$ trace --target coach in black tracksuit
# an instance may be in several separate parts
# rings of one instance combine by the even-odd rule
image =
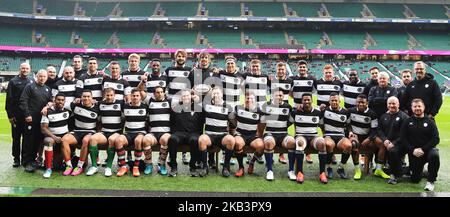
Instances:
[[[430,115],[433,117],[437,115],[442,104],[442,94],[440,90],[439,86],[435,80],[433,75],[428,73],[420,72],[416,70],[416,78],[412,82],[407,85],[403,98],[403,102],[405,102],[405,106],[411,114],[412,113],[411,108],[411,103],[413,99],[418,98],[423,100],[425,104],[425,115]],[[415,66],[418,64],[416,62]]]
[[[378,120],[379,122],[378,126],[377,133],[387,150],[388,157],[388,161],[391,168],[392,174],[390,179],[387,183],[393,184],[397,184],[397,178],[401,177],[401,158],[407,154],[406,148],[402,145],[400,131],[402,125],[405,120],[409,118],[407,114],[399,109],[399,100],[393,96],[388,99],[388,112],[384,113]]]
[[[169,165],[171,169],[169,176],[176,176],[177,172],[177,164],[176,160],[177,156],[177,146],[188,144],[190,147],[191,158],[189,163],[191,175],[196,176],[197,175],[196,170],[195,163],[199,161],[198,138],[202,133],[205,120],[201,105],[192,101],[190,90],[187,89],[182,91],[181,90],[180,103],[173,102],[173,105],[171,113],[171,129],[172,133],[168,142],[170,157],[170,161]]]
[[[21,155],[21,139],[24,138],[25,123],[25,119],[23,113],[19,107],[19,100],[26,85],[30,84],[34,82],[28,75],[30,71],[30,67],[28,63],[22,63],[20,66],[20,74],[9,81],[6,94],[5,110],[6,110],[8,118],[11,124],[12,134],[12,153],[14,160],[13,167],[17,167],[21,165],[21,156],[23,159],[23,152]]]
[[[412,172],[411,177],[411,182],[417,183],[421,180],[424,164],[428,162],[428,182],[433,183],[436,179],[440,164],[438,149],[436,147],[440,140],[438,130],[436,124],[433,119],[424,114],[424,106],[423,101],[419,99],[412,100],[412,108],[414,115],[406,120],[402,125],[401,132],[401,137],[402,143],[405,147],[409,156],[410,168]]]
[[[35,159],[39,148],[43,140],[43,136],[41,132],[40,126],[40,122],[42,117],[41,111],[45,105],[52,100],[52,93],[50,88],[45,85],[47,78],[47,73],[45,70],[41,70],[36,74],[36,82],[28,85],[25,87],[20,99],[19,105],[24,114],[26,125],[25,134],[23,145],[23,162],[25,165],[25,170],[28,172],[34,172],[35,168]]]

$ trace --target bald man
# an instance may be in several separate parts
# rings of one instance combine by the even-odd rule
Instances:
[[[379,121],[378,128],[378,134],[383,143],[386,148],[388,156],[388,162],[391,167],[392,173],[390,178],[388,182],[390,184],[397,184],[397,178],[401,176],[401,159],[406,153],[406,149],[402,146],[400,136],[400,129],[403,123],[409,116],[404,112],[399,109],[400,104],[398,98],[394,96],[388,98],[387,102],[387,106],[388,112],[384,113],[378,120]]]
[[[12,154],[14,159],[13,163],[13,167],[19,167],[21,164],[21,157],[23,157],[23,154],[21,154],[21,141],[24,136],[25,124],[25,118],[22,112],[19,107],[19,100],[22,93],[26,85],[35,82],[28,76],[31,69],[29,63],[21,63],[20,68],[19,75],[15,77],[10,80],[7,87],[5,107],[9,121],[11,125],[12,133]]]

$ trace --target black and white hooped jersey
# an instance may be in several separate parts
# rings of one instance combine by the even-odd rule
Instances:
[[[141,103],[137,106],[133,106],[127,103],[126,103],[123,108],[123,114],[125,118],[125,133],[141,133],[145,134],[146,132],[146,124],[148,112],[148,106],[143,103]]]
[[[232,73],[228,73],[225,71],[221,71],[220,73],[219,71],[219,76],[222,82],[223,92],[223,97],[224,101],[234,109],[235,107],[236,106],[240,104],[240,97],[242,90],[241,91],[243,81],[242,74],[238,72]]]
[[[295,123],[295,131],[297,136],[313,137],[318,136],[318,128],[320,120],[321,113],[319,109],[312,108],[311,111],[305,111],[307,110],[300,111],[294,108],[292,115]]]
[[[82,89],[87,89],[91,90],[92,94],[92,97],[99,102],[101,101],[103,97],[102,92],[104,76],[99,74],[97,71],[95,74],[89,74],[89,72],[87,73],[82,75],[81,79],[79,79],[83,82],[83,86]]]
[[[193,69],[190,67],[168,67],[165,71],[166,75],[168,79],[168,96],[171,97],[175,96],[178,92],[184,89],[191,89],[192,85],[189,80],[190,76],[190,71]]]
[[[151,98],[149,102],[147,103],[148,105],[149,121],[149,127],[148,132],[155,133],[167,133],[171,131],[170,124],[171,102],[170,100],[166,99],[162,101],[157,101],[156,99],[152,98]]]
[[[312,93],[313,91],[316,80],[313,76],[309,75],[306,77],[301,77],[297,75],[292,77],[291,76],[292,82],[292,88],[294,103],[297,105],[302,103],[302,95],[305,93]]]
[[[214,105],[211,103],[204,105],[203,110],[205,117],[205,133],[209,135],[224,135],[228,133],[228,118],[231,111],[232,113],[232,107],[223,102],[223,103],[218,105]]]
[[[124,96],[132,94],[131,93],[131,91],[132,89],[128,82],[121,77],[118,79],[114,79],[110,77],[106,77],[103,82],[103,89],[109,88],[113,88],[115,91],[115,99],[120,101],[123,100],[124,100]]]
[[[256,103],[257,101],[258,106],[260,106],[265,102],[267,101],[266,97],[268,93],[268,90],[270,83],[269,79],[267,75],[256,75],[249,73],[244,73],[243,77],[245,84],[245,90],[247,90],[251,91],[255,94],[256,98]]]
[[[64,108],[60,110],[56,110],[54,107],[50,107],[52,108],[49,108],[46,116],[42,116],[41,123],[42,124],[48,124],[48,127],[50,131],[53,135],[61,137],[64,135],[69,132],[68,125],[69,119],[71,115],[70,111]]]
[[[339,111],[332,110],[329,106],[326,109],[321,112],[321,116],[320,123],[324,125],[324,136],[345,136],[347,127],[347,123],[350,115],[349,115],[348,111],[344,108],[339,108]]]
[[[140,69],[140,68],[136,71],[132,71],[129,69],[121,73],[123,79],[127,81],[131,87],[132,88],[136,88],[139,84],[141,80],[141,76],[145,74],[146,72]]]
[[[365,89],[366,86],[367,85],[360,81],[359,81],[355,84],[353,84],[348,81],[344,81],[342,90],[344,98],[344,107],[348,109],[357,105],[356,100],[358,95],[363,93]]]
[[[148,94],[152,97],[153,97],[155,87],[159,86],[163,87],[164,91],[166,91],[168,80],[167,76],[163,75],[161,75],[157,76],[153,74],[150,74],[146,83],[146,89]]]
[[[61,93],[65,95],[65,103],[64,108],[69,109],[70,109],[70,103],[72,103],[73,102],[75,98],[77,98],[81,97],[81,94],[83,89],[83,85],[82,81],[75,79],[71,81],[69,81],[64,78],[62,78],[55,83],[54,88],[53,90],[52,88],[52,96],[54,97],[59,93]]]
[[[116,133],[121,133],[123,129],[122,113],[122,109],[124,105],[123,101],[119,100],[114,100],[114,102],[109,103],[105,101],[102,101],[99,105],[99,113],[102,126],[101,132]]]
[[[255,136],[257,132],[257,128],[259,123],[260,123],[262,113],[259,107],[255,106],[255,108],[251,109],[246,109],[243,105],[239,105],[235,108],[234,112],[230,113],[229,119],[236,119],[237,121],[237,126],[236,131],[242,135],[245,136]]]
[[[371,135],[369,136],[374,136],[376,132],[378,127],[378,123],[377,114],[372,110],[368,108],[364,111],[360,111],[357,107],[353,107],[348,110],[350,114],[350,117],[349,122],[351,127],[351,131],[356,134],[359,135],[364,136]]]
[[[293,123],[293,119],[291,117],[290,113],[292,109],[288,103],[284,103],[280,105],[276,105],[270,102],[263,104],[262,109],[262,114],[261,122],[266,123],[266,127],[265,132],[273,134],[287,134],[288,127]]]
[[[321,78],[315,83],[315,87],[317,91],[317,105],[319,106],[322,104],[326,104],[324,105],[329,106],[329,102],[330,94],[333,92],[340,93],[342,86],[342,82],[339,80],[333,79],[335,80],[330,81],[326,81]]]
[[[279,89],[283,91],[284,97],[283,99],[285,103],[288,103],[289,93],[292,88],[292,80],[289,78],[287,78],[283,80],[274,79],[270,82],[271,84],[271,98],[273,95],[273,91],[277,89]]]
[[[75,127],[74,132],[86,132],[95,133],[96,131],[97,124],[99,115],[99,109],[97,104],[93,104],[89,107],[85,106],[81,103],[82,104],[77,104],[71,103],[71,109],[74,115],[75,123]]]

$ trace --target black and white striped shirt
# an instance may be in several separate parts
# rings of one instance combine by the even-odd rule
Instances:
[[[324,105],[329,106],[329,97],[332,92],[335,92],[339,94],[341,89],[342,85],[341,81],[335,79],[331,81],[324,81],[322,77],[315,83],[315,87],[317,91],[317,105],[319,106],[322,104],[326,104]]]
[[[316,80],[313,76],[309,75],[306,77],[301,77],[297,75],[292,77],[292,87],[293,97],[295,105],[301,104],[302,102],[302,95],[305,93],[312,93],[314,88],[314,84]]]
[[[54,97],[59,93],[61,93],[65,95],[65,103],[64,108],[69,109],[70,109],[70,103],[72,103],[73,102],[75,98],[77,98],[81,97],[81,94],[83,89],[83,85],[82,81],[75,79],[71,81],[69,81],[64,78],[62,78],[55,83],[54,87],[55,87],[52,91],[52,96]]]
[[[318,127],[320,120],[321,113],[320,110],[312,108],[311,111],[304,111],[306,110],[300,111],[296,109],[295,108],[293,112],[293,116],[295,123],[295,129],[296,135],[300,136],[309,137],[314,137],[318,136]]]
[[[190,84],[189,76],[192,69],[191,67],[168,67],[165,71],[166,75],[168,79],[168,97],[170,98],[174,96],[181,90],[186,89],[190,89],[192,88],[192,84]]]
[[[292,88],[292,80],[289,78],[287,78],[283,80],[274,79],[270,82],[271,84],[271,98],[273,95],[273,91],[277,89],[279,89],[283,91],[284,97],[283,99],[285,103],[288,103],[289,93]]]
[[[54,107],[50,107],[52,108],[49,108],[46,116],[42,116],[41,123],[42,124],[48,124],[49,129],[52,134],[56,136],[61,137],[65,135],[65,134],[69,132],[68,126],[68,122],[71,115],[70,111],[64,108],[60,110],[56,110]]]
[[[240,99],[242,84],[243,83],[242,74],[238,72],[232,73],[227,73],[226,71],[222,71],[218,74],[222,82],[223,92],[223,97],[224,101],[234,109],[235,107],[236,106],[240,104]]]
[[[91,90],[92,94],[92,97],[99,102],[103,99],[102,91],[103,85],[102,87],[104,77],[97,72],[99,71],[96,71],[95,74],[89,74],[89,72],[87,73],[82,75],[81,79],[80,79],[83,83],[82,89],[87,89]]]
[[[144,71],[139,68],[137,71],[130,71],[130,69],[128,69],[120,74],[122,75],[122,76],[124,80],[128,81],[128,82],[131,87],[132,88],[136,88],[139,84],[141,80],[141,76],[145,74],[145,71]]]
[[[228,118],[231,111],[232,113],[232,107],[223,102],[222,104],[214,105],[211,103],[206,104],[203,108],[204,109],[205,119],[205,133],[209,135],[224,135],[228,133]]]
[[[106,77],[103,82],[103,89],[109,88],[113,88],[115,91],[115,99],[118,100],[124,100],[124,96],[132,94],[131,93],[131,91],[132,89],[128,82],[121,77],[118,79],[114,79],[110,77]]]
[[[353,107],[348,110],[350,114],[350,117],[349,122],[351,127],[351,131],[357,135],[360,136],[371,136],[369,137],[375,136],[378,126],[378,121],[376,113],[372,110],[368,108],[364,111],[360,111],[357,107]]]
[[[266,103],[262,106],[262,110],[263,114],[261,120],[262,123],[266,123],[266,129],[265,129],[267,133],[276,134],[287,134],[287,130],[289,126],[293,123],[293,119],[291,117],[290,113],[292,109],[290,105],[286,103],[284,103],[280,105],[276,105],[272,103],[268,102],[270,103]]]
[[[115,100],[113,101],[115,102],[109,103],[103,100],[99,105],[99,113],[102,126],[101,132],[116,133],[122,133],[123,128],[122,115],[123,101]]]
[[[321,116],[320,123],[324,125],[324,136],[341,136],[341,137],[345,136],[346,131],[347,127],[347,122],[349,118],[349,114],[347,110],[344,108],[339,108],[339,111],[335,111],[330,108],[332,107],[327,107],[326,109],[321,112]]]
[[[245,73],[243,76],[245,83],[245,90],[247,90],[251,91],[255,94],[256,98],[256,101],[259,107],[264,103],[267,101],[266,97],[268,93],[268,89],[270,84],[270,82],[267,75],[254,75],[250,73]]]
[[[257,128],[259,123],[260,123],[262,113],[259,107],[255,106],[255,108],[251,109],[247,109],[242,106],[243,105],[239,105],[235,108],[234,112],[230,113],[230,119],[236,119],[237,121],[237,126],[236,131],[240,134],[244,136],[255,136],[257,132]]]
[[[167,133],[171,130],[170,126],[171,100],[165,99],[162,101],[158,101],[153,98],[151,98],[149,102],[147,103],[148,105],[149,121],[149,129],[148,131],[152,133]]]
[[[148,93],[152,98],[153,96],[153,95],[155,87],[160,86],[164,88],[164,92],[165,91],[167,86],[168,80],[167,76],[163,75],[155,76],[157,75],[151,74],[150,74],[146,83],[147,94]]]
[[[148,106],[143,103],[141,103],[137,106],[133,106],[129,104],[125,104],[123,108],[123,114],[125,118],[125,133],[141,133],[145,134],[146,132],[146,123],[148,112]]]
[[[82,103],[78,105],[73,103],[71,103],[71,109],[74,115],[75,121],[75,127],[74,132],[86,132],[95,133],[96,131],[97,124],[99,113],[99,109],[97,104],[92,104],[92,106],[88,107],[83,105]]]
[[[358,95],[363,93],[365,89],[366,85],[363,82],[359,81],[355,84],[353,84],[348,81],[344,81],[342,91],[343,89],[344,103],[344,107],[348,109],[352,107],[356,106],[356,99]]]

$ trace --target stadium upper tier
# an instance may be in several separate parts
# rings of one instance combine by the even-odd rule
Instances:
[[[12,12],[28,14],[45,15],[81,16],[94,17],[139,17],[162,16],[178,17],[183,16],[206,16],[229,17],[249,16],[270,17],[334,17],[403,18],[449,19],[447,6],[438,4],[400,4],[378,3],[320,3],[298,2],[210,2],[201,3],[201,1],[183,2],[167,2],[163,1],[159,2],[145,2],[139,1],[135,2],[131,1],[123,2],[109,2],[62,0],[21,0],[19,5],[18,0],[0,0],[0,12]]]
[[[209,28],[197,30],[178,29],[134,28],[96,28],[36,26],[4,24],[0,26],[0,45],[47,47],[102,48],[239,48],[256,48],[269,45],[275,48],[290,45],[302,45],[307,49],[327,49],[360,50],[366,49],[373,50],[450,50],[450,35],[444,31],[384,31],[331,30],[283,29],[218,29]],[[369,38],[373,40],[369,44]]]

